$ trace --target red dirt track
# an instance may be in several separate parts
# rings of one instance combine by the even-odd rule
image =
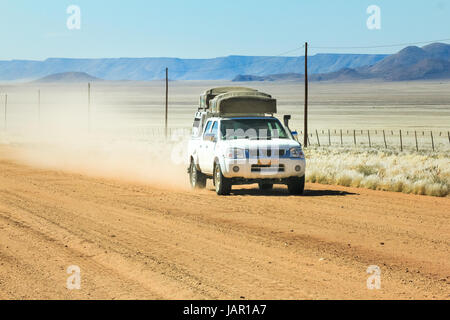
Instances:
[[[305,197],[289,196],[283,187],[262,195],[257,189],[234,189],[231,196],[218,197],[211,188],[200,192],[164,189],[154,186],[85,176],[57,171],[37,169],[10,161],[0,161],[0,299],[243,299],[378,299],[450,299],[450,199],[314,184],[307,184]],[[71,264],[81,268],[82,283],[80,291],[66,289],[67,269]],[[367,290],[367,269],[372,264],[381,268],[381,290]]]

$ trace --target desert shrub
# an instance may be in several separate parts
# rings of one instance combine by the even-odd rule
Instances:
[[[376,175],[372,175],[365,177],[361,182],[361,186],[367,188],[375,190],[377,189],[379,181],[380,181],[379,177]]]
[[[359,164],[355,169],[359,172],[363,174],[365,176],[370,176],[375,174],[378,172],[378,168],[377,168],[373,166],[363,164]]]
[[[419,152],[405,150],[401,152],[393,150],[373,149],[368,150],[353,148],[329,148],[311,147],[306,150],[307,160],[307,181],[322,183],[382,190],[444,197],[450,194],[450,152],[436,153],[423,151]]]
[[[349,187],[351,185],[352,181],[351,171],[348,171],[344,172],[338,173],[335,180],[336,184],[345,186]]]

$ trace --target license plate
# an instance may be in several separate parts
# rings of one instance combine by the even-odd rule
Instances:
[[[258,165],[264,165],[271,166],[271,162],[270,160],[266,160],[258,159]]]

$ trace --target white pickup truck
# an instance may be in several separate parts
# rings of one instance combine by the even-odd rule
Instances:
[[[192,188],[205,188],[207,178],[212,178],[216,191],[218,195],[226,195],[230,193],[232,185],[237,185],[258,183],[261,190],[271,190],[274,184],[286,184],[291,194],[302,194],[304,190],[306,165],[305,157],[300,144],[296,138],[296,133],[289,130],[288,123],[289,116],[285,116],[285,121],[284,125],[272,114],[276,112],[276,100],[269,95],[248,88],[230,87],[209,89],[201,97],[199,110],[196,114],[191,137],[188,148],[190,165],[188,171]]]

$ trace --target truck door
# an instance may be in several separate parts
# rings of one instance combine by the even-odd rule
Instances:
[[[214,165],[215,150],[216,144],[218,140],[218,121],[214,121],[208,139],[204,140],[205,146],[204,150],[205,154],[205,163],[204,167],[206,173],[213,173]]]
[[[199,140],[198,153],[199,165],[202,172],[206,173],[207,159],[206,160],[207,154],[207,146],[208,146],[207,142],[208,136],[210,133],[213,122],[212,121],[208,121],[203,132],[202,136],[200,142]]]

